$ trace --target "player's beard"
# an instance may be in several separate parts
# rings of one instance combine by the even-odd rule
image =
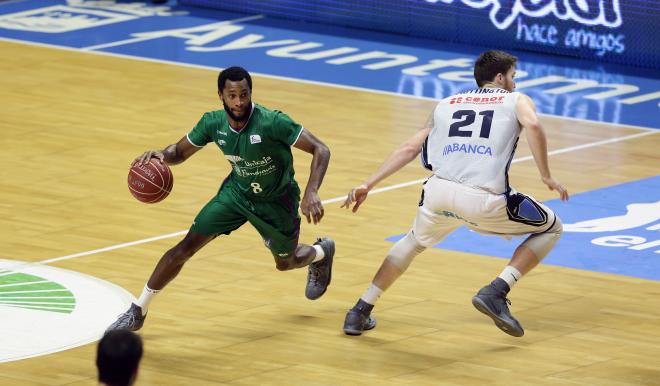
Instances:
[[[504,80],[504,86],[503,84],[502,88],[510,92],[514,92],[515,90],[515,81],[512,79],[507,78],[509,77],[505,77]]]
[[[249,116],[250,110],[252,105],[251,101],[248,103],[241,116],[240,117],[235,114],[227,105],[223,100],[223,106],[225,111],[229,117],[233,120],[237,122],[243,122],[247,120]]]

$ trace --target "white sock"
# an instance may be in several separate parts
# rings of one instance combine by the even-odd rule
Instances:
[[[161,291],[157,290],[150,289],[146,284],[139,298],[136,303],[142,310],[142,316],[146,315],[149,304],[155,295]]]
[[[322,260],[325,256],[324,252],[320,245],[313,245],[312,247],[314,248],[316,252],[316,256],[312,262],[316,262]]]
[[[514,285],[522,276],[522,275],[515,267],[508,265],[507,265],[499,276],[499,278],[503,279],[508,284],[510,289],[514,286]]]
[[[376,304],[375,303],[383,292],[383,290],[382,290],[372,283],[370,285],[362,296],[361,299],[367,303],[372,305]]]

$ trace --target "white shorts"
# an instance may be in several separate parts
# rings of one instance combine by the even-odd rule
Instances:
[[[441,241],[451,232],[462,225],[482,234],[509,236],[539,233],[545,232],[553,226],[556,220],[556,216],[553,211],[531,197],[512,191],[508,194],[495,194],[482,190],[432,176],[428,179],[423,188],[422,197],[413,226],[413,232],[418,243],[423,246],[430,247]]]

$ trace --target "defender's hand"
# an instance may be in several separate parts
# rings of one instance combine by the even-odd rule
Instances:
[[[309,224],[313,221],[314,224],[318,224],[324,216],[324,209],[319,196],[316,191],[306,191],[300,205],[301,210],[303,214],[304,214]]]
[[[351,203],[356,203],[352,209],[353,214],[357,211],[360,206],[366,199],[370,190],[365,183],[354,188],[349,192],[345,201],[340,207],[350,209]]]
[[[562,201],[565,201],[569,199],[569,194],[565,187],[558,181],[551,177],[545,177],[541,179],[548,187],[551,190],[557,191]]]

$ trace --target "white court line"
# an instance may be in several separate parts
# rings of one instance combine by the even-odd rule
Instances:
[[[86,47],[80,48],[80,50],[85,51],[90,51],[100,49],[107,48],[139,42],[161,38],[164,36],[148,36],[146,37],[134,38],[113,42],[100,44]],[[264,18],[264,15],[260,15],[250,16],[241,18],[233,19],[207,25],[204,27],[220,26],[228,24],[237,23],[259,19]]]
[[[181,231],[130,242],[115,245],[107,247],[54,258],[40,261],[33,264],[46,264],[70,259],[114,250],[147,243],[154,241],[185,235],[189,230]],[[646,132],[594,142],[586,144],[563,148],[548,152],[549,156],[560,154],[613,143],[625,141],[631,139],[652,135],[659,132],[655,130],[650,132]],[[401,188],[422,183],[426,178],[416,180],[375,189],[370,192],[371,195]],[[341,196],[330,199],[324,200],[321,203],[325,205],[332,203],[344,201],[347,196]],[[512,164],[532,160],[534,156],[524,156],[526,157],[517,158],[512,161]]]
[[[44,43],[40,43],[4,37],[0,37],[0,41],[4,41],[47,48],[112,57],[163,64],[167,64],[182,67],[218,71],[222,69],[222,67],[211,66],[144,57],[108,52],[91,50],[87,49],[62,46]],[[418,100],[433,101],[439,101],[436,98],[398,93],[353,86],[294,78],[290,77],[251,72],[252,75],[272,79],[282,80],[299,83],[316,85],[334,88],[365,92],[375,94],[392,96]],[[632,128],[649,131],[654,131],[659,129],[648,127],[626,124],[599,121],[580,118],[574,118],[551,114],[539,113],[540,116],[546,116],[557,117],[580,122],[585,122],[602,124],[608,127],[617,127]]]
[[[104,252],[128,247],[132,246],[160,240],[179,236],[187,234],[187,230],[181,231],[167,234],[148,238],[144,239],[115,245],[107,247],[84,252],[54,258],[37,262],[41,264],[46,264],[63,260],[100,253]]]

